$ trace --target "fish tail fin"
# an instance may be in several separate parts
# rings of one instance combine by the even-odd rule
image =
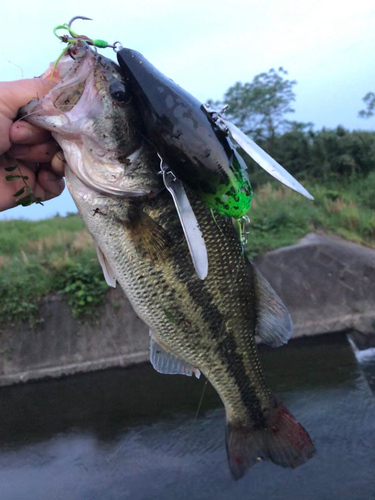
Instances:
[[[237,480],[244,476],[249,468],[261,460],[269,460],[280,466],[294,468],[304,463],[314,455],[315,447],[308,433],[295,419],[291,413],[283,405],[279,405],[271,412],[266,421],[266,426],[260,429],[256,429],[247,425],[227,423],[226,434],[226,444],[229,467],[233,478]]]

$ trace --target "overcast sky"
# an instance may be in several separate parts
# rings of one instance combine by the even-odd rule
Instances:
[[[261,0],[132,0],[107,0],[99,2],[84,0],[45,1],[13,0],[2,4],[2,18],[0,56],[0,80],[9,80],[37,76],[46,69],[50,61],[55,60],[63,48],[51,31],[56,25],[68,22],[75,14],[91,17],[94,21],[76,21],[74,28],[78,33],[112,42],[119,39],[124,46],[138,50],[160,70],[202,101],[221,98],[226,90],[237,81],[250,82],[256,74],[283,66],[289,73],[289,78],[297,80],[295,112],[290,118],[303,122],[312,121],[317,129],[342,125],[350,129],[375,129],[375,119],[365,120],[357,118],[357,113],[363,107],[362,98],[369,91],[375,91],[375,0]],[[22,207],[1,213],[0,218],[41,218],[76,210],[68,194],[64,193],[59,199],[48,202],[44,206]],[[110,48],[103,52],[108,57],[115,57]]]

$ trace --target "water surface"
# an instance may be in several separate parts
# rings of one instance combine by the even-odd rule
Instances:
[[[293,342],[288,346],[274,350],[265,348],[261,349],[262,364],[269,384],[313,437],[318,454],[306,464],[294,470],[287,470],[265,462],[255,465],[244,479],[234,483],[229,474],[226,461],[224,437],[225,417],[221,402],[210,384],[206,387],[201,410],[196,420],[195,415],[205,382],[187,377],[159,375],[147,363],[128,369],[117,369],[65,378],[0,388],[0,500],[62,500],[179,499],[198,500],[202,499],[235,500],[244,499],[271,500],[375,500],[375,401],[349,344],[344,336],[325,336]]]

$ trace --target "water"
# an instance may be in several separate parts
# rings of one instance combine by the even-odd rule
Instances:
[[[365,375],[370,387],[375,395],[375,348],[370,348],[363,351],[356,351],[356,357]]]
[[[261,358],[269,384],[312,435],[318,451],[316,457],[296,470],[286,470],[269,463],[258,463],[244,479],[234,483],[229,474],[226,461],[224,437],[224,410],[214,390],[208,384],[198,420],[194,417],[204,385],[203,380],[157,374],[148,364],[125,370],[112,370],[0,389],[0,500],[62,500],[183,499],[332,500],[375,500],[375,400],[345,337],[327,336],[292,343],[280,349],[262,349]]]

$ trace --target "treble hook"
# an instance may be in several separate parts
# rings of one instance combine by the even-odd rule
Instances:
[[[112,45],[108,44],[108,42],[101,40],[92,40],[87,37],[80,35],[75,34],[73,37],[75,38],[79,38],[85,40],[90,45],[94,45],[95,47],[104,48],[111,48],[116,52],[117,52],[123,48],[121,42],[117,41],[115,41]],[[85,20],[92,20],[94,19],[83,16],[75,16],[69,21],[68,26],[71,31],[71,26],[74,21],[78,19]]]
[[[240,242],[243,254],[245,252],[247,243],[247,237],[249,233],[249,231],[245,229],[247,225],[251,222],[249,217],[246,215],[244,215],[239,219],[238,224],[239,234],[240,238]]]
[[[73,22],[78,19],[85,20],[91,20],[93,19],[83,16],[75,16],[66,24],[59,25],[55,27],[53,31],[55,35],[63,42],[69,44],[68,48],[79,40],[83,40],[89,45],[100,48],[113,48],[114,51],[117,52],[123,48],[122,44],[118,41],[114,42],[113,44],[109,44],[107,41],[99,39],[92,39],[84,35],[80,35],[73,31],[71,27]],[[57,31],[62,29],[68,30],[69,34],[61,35],[57,34]]]

